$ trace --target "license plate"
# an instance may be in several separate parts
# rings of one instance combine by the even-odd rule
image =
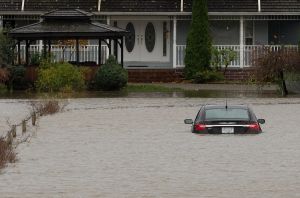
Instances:
[[[225,134],[230,134],[234,133],[234,128],[232,127],[222,127],[222,133]]]

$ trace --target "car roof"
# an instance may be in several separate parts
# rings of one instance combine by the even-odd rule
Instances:
[[[228,104],[227,109],[243,109],[247,110],[250,108],[246,105],[229,105]],[[222,109],[224,108],[225,110],[226,106],[227,105],[204,105],[203,107],[206,109]]]

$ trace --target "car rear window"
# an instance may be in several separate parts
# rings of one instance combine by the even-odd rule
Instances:
[[[207,109],[205,112],[205,120],[209,121],[210,120],[250,120],[249,113],[250,112],[246,109],[237,109],[239,108],[233,109],[229,109],[219,108],[221,109],[215,108],[217,109]]]

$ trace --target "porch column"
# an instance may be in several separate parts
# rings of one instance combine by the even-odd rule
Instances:
[[[177,20],[176,16],[174,16],[173,21],[173,68],[176,68],[177,52],[176,54],[177,48]]]
[[[240,59],[240,68],[243,68],[244,66],[244,19],[242,15],[240,18],[240,55],[239,53]]]

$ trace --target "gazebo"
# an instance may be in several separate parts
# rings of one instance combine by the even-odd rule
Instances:
[[[29,63],[29,47],[33,41],[42,40],[43,42],[43,54],[45,57],[47,53],[51,54],[51,45],[53,40],[76,40],[76,62],[78,66],[80,61],[79,44],[79,40],[98,40],[99,47],[98,50],[98,63],[101,64],[101,43],[103,42],[107,44],[109,50],[109,54],[111,55],[112,41],[114,41],[114,54],[118,61],[118,47],[121,51],[120,55],[121,64],[123,67],[123,37],[128,33],[126,30],[92,21],[91,18],[92,14],[78,9],[69,9],[67,10],[57,10],[51,11],[45,14],[41,15],[41,21],[33,24],[13,29],[9,32],[10,36],[17,41],[18,53],[18,64],[21,64],[21,57],[20,52],[21,47],[20,45],[22,41],[26,43],[25,52],[25,61],[27,66]]]

